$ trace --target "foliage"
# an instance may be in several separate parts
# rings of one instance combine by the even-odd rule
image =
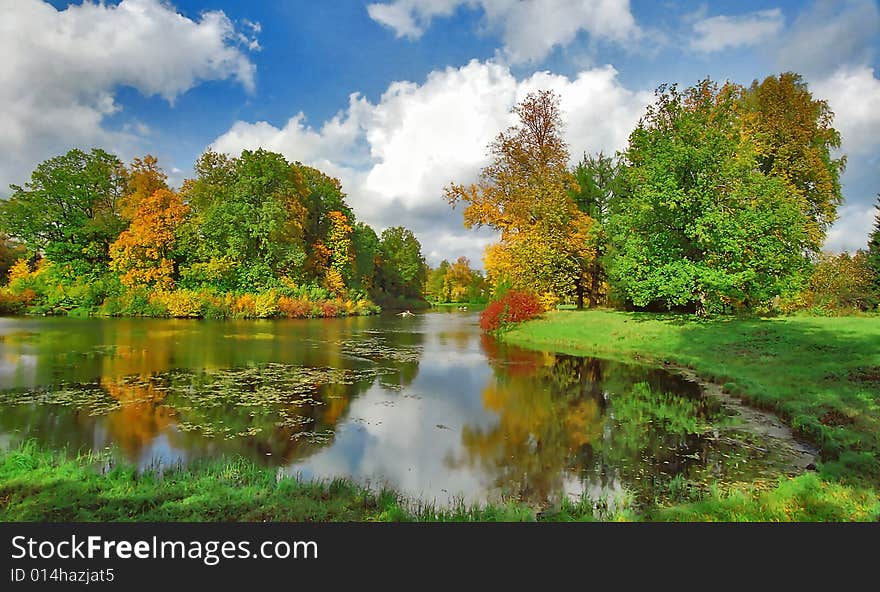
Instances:
[[[866,264],[872,280],[875,300],[880,304],[880,195],[878,195],[877,203],[875,205],[874,227],[869,237]]]
[[[873,290],[872,277],[868,263],[868,253],[859,250],[855,255],[822,253],[813,268],[808,287],[802,296],[802,307],[825,314],[850,312],[855,310],[868,311],[876,306],[875,294]]]
[[[15,263],[26,256],[26,250],[23,246],[12,240],[6,234],[0,233],[0,285],[7,283],[9,271]]]
[[[782,180],[798,200],[807,219],[806,227],[809,247],[816,252],[822,247],[827,229],[837,216],[836,209],[842,202],[840,175],[845,165],[845,157],[832,159],[832,151],[840,147],[840,133],[832,127],[833,115],[826,101],[814,99],[801,76],[790,71],[776,76],[769,76],[760,83],[756,80],[742,96],[742,116],[743,132],[750,141],[759,170],[766,175]]]
[[[571,196],[575,183],[568,169],[568,148],[563,138],[559,97],[551,91],[541,91],[529,95],[514,109],[519,124],[501,133],[489,147],[494,161],[481,171],[479,182],[469,186],[453,184],[446,188],[446,199],[454,206],[462,202],[466,204],[463,214],[465,227],[488,226],[501,232],[501,242],[488,248],[484,262],[488,279],[493,286],[510,285],[518,289],[533,289],[541,292],[550,291],[564,298],[583,291],[583,285],[595,251],[589,239],[593,219],[579,209]]]
[[[422,298],[427,271],[427,265],[421,250],[421,244],[410,230],[398,226],[389,228],[383,231],[379,243],[379,258],[378,267],[374,284],[374,291],[379,291],[389,295],[397,295],[407,298]]]
[[[512,325],[531,319],[541,314],[544,310],[539,299],[534,293],[511,290],[498,299],[490,302],[480,315],[480,328],[486,332],[494,332],[507,329]]]
[[[428,269],[425,291],[427,297],[437,303],[478,303],[485,302],[488,294],[488,287],[481,272],[470,267],[470,260],[466,257],[460,257],[452,264],[445,260],[441,262],[437,269]]]
[[[719,312],[753,308],[766,303],[774,297],[798,291],[809,263],[804,254],[810,245],[808,223],[799,198],[784,180],[757,171],[754,151],[743,135],[738,111],[741,89],[729,84],[720,88],[707,79],[699,84],[680,93],[675,86],[659,88],[656,101],[630,137],[625,175],[629,193],[609,219],[608,228],[613,250],[612,282],[628,301],[638,307],[682,308],[706,312]]]
[[[31,253],[41,253],[56,263],[70,266],[76,274],[96,273],[105,268],[109,258],[107,249],[125,226],[119,212],[119,203],[124,194],[128,176],[122,162],[116,157],[97,148],[88,153],[75,149],[39,164],[24,187],[13,185],[11,197],[0,205],[0,229],[22,242]]]
[[[175,231],[186,219],[188,208],[177,194],[165,189],[158,189],[151,195],[141,200],[133,214],[131,222],[127,230],[123,231],[110,247],[110,268],[120,273],[120,280],[125,286],[154,285],[161,289],[169,289],[173,286],[174,262],[170,259],[175,241]]]

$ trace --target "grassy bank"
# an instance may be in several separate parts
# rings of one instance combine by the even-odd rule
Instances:
[[[108,456],[71,455],[39,448],[32,441],[0,454],[0,521],[73,521],[96,522],[125,521],[503,521],[527,521],[536,519],[536,510],[522,505],[457,506],[443,509],[406,498],[390,490],[373,491],[343,479],[328,481],[305,481],[291,477],[279,477],[275,468],[260,467],[244,459],[223,459],[165,471],[162,475],[153,471],[139,472],[132,466],[122,463],[107,471]],[[565,503],[541,516],[546,520],[593,520],[592,504]]]
[[[460,521],[568,521],[625,520],[688,521],[721,520],[810,521],[876,520],[880,515],[880,501],[873,491],[824,481],[813,473],[783,482],[775,491],[712,491],[697,500],[682,499],[679,505],[635,510],[624,505],[615,508],[588,500],[566,501],[547,508],[535,508],[516,503],[442,508],[410,500],[391,490],[373,491],[342,479],[310,482],[288,477],[278,478],[275,469],[259,467],[243,459],[211,461],[163,472],[140,472],[122,463],[105,472],[108,457],[76,456],[40,449],[31,442],[0,454],[0,521],[116,522],[121,521]]]
[[[551,312],[545,318],[518,325],[503,337],[506,342],[527,347],[610,358],[635,359],[657,364],[670,363],[688,366],[707,378],[723,384],[727,391],[743,397],[754,404],[777,411],[797,431],[819,445],[822,461],[819,472],[823,478],[840,478],[847,482],[877,487],[880,482],[880,317],[876,316],[697,319],[687,316],[593,310]]]

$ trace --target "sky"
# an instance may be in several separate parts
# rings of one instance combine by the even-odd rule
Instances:
[[[660,83],[691,85],[704,78],[747,84],[787,70],[801,73],[815,96],[829,101],[847,160],[839,219],[829,231],[826,248],[834,251],[863,249],[872,225],[875,199],[880,189],[880,77],[877,54],[880,43],[879,0],[682,1],[670,0],[419,0],[332,1],[131,0],[92,2],[0,0],[0,197],[9,196],[8,184],[24,184],[37,163],[75,147],[108,149],[126,160],[149,153],[156,155],[175,187],[192,174],[193,161],[208,148],[233,154],[262,146],[339,178],[357,217],[380,230],[401,224],[415,231],[430,264],[465,255],[479,268],[483,248],[495,238],[491,230],[464,230],[461,214],[443,201],[443,187],[452,182],[470,182],[488,161],[487,145],[502,129],[514,123],[509,110],[530,91],[549,87],[561,96],[566,136],[574,163],[585,153],[620,151]]]

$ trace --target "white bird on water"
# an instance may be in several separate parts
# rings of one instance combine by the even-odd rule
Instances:
[[[409,317],[416,316],[409,310],[407,310],[396,314],[402,317]]]

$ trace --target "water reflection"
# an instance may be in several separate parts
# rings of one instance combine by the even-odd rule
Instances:
[[[475,314],[430,313],[407,319],[392,316],[308,321],[226,322],[141,320],[0,319],[0,441],[13,442],[33,437],[48,445],[71,450],[112,448],[142,466],[237,454],[308,477],[348,476],[363,481],[386,483],[413,496],[442,503],[461,498],[469,501],[508,498],[543,504],[563,494],[613,495],[624,491],[650,499],[676,474],[702,480],[745,479],[777,473],[780,463],[770,446],[753,445],[747,436],[725,426],[723,410],[694,384],[664,371],[623,364],[509,348],[478,332]]]

